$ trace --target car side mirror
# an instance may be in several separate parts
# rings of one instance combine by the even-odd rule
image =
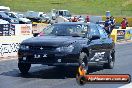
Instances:
[[[100,36],[98,35],[90,35],[92,36],[88,39],[93,40],[100,39]]]

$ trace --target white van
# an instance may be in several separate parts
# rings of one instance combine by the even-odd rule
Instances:
[[[0,11],[4,11],[9,12],[10,10],[10,8],[9,7],[1,6],[0,7]]]

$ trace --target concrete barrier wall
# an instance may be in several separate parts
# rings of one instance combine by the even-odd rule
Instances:
[[[1,57],[16,56],[17,54],[18,49],[21,42],[26,39],[33,37],[32,32],[32,24],[14,24],[14,29],[13,29],[15,33],[15,34],[12,35],[0,36],[0,57]],[[0,28],[1,31],[3,28]],[[10,31],[9,29],[8,31]]]
[[[125,29],[113,29],[112,34],[111,32],[111,37],[112,37],[115,43],[119,41],[130,40],[132,40],[132,27],[128,27]]]

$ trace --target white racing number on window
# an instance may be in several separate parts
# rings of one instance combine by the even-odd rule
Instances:
[[[92,58],[91,57],[90,61],[103,60],[105,52],[96,52]]]

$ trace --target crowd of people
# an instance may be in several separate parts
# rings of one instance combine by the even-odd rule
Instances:
[[[77,16],[72,17],[68,20],[71,22],[81,22],[79,21],[89,22],[89,16],[86,16],[85,20],[81,15],[77,17]]]
[[[112,16],[110,17],[106,17],[106,20],[104,24],[104,28],[106,31],[109,36],[114,28],[115,28],[116,22],[115,18]],[[122,23],[121,21],[121,25],[120,23],[122,29],[126,29],[127,26],[128,28],[128,22],[126,18],[123,18]],[[74,16],[74,17],[68,20],[71,22],[76,22],[80,21],[80,18],[83,18],[81,16],[77,17],[78,16]],[[84,18],[85,22],[89,22],[90,20],[89,16],[86,16],[85,20]]]
[[[112,31],[115,27],[116,22],[114,17],[112,16],[110,17],[106,17],[106,20],[104,24],[104,28],[106,31],[108,35],[110,35]],[[121,23],[121,27],[122,29],[126,29],[127,26],[128,28],[128,22],[126,18],[123,18],[122,22]]]

